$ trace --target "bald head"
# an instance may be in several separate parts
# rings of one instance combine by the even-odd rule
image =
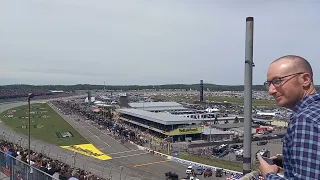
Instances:
[[[272,64],[275,63],[279,63],[287,65],[288,67],[289,68],[297,73],[300,72],[306,72],[310,74],[312,82],[313,82],[313,73],[312,68],[309,62],[305,59],[299,56],[293,55],[288,55],[279,58],[272,62]]]
[[[267,77],[268,93],[274,97],[276,101],[278,106],[292,109],[299,102],[305,97],[310,94],[315,93],[316,91],[313,85],[313,74],[311,66],[307,60],[299,56],[292,55],[288,55],[280,58],[271,63],[268,70]]]

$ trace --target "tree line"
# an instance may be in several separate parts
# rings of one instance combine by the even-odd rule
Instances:
[[[0,86],[0,90],[3,89],[37,89],[60,90],[66,91],[85,90],[101,90],[105,89],[109,91],[118,91],[141,90],[155,90],[155,91],[167,89],[166,90],[182,89],[180,90],[199,90],[201,85],[197,84],[177,84],[155,85],[105,85],[107,86],[101,85],[82,84],[70,85],[32,85],[20,84],[16,84],[14,85],[6,85]],[[244,89],[244,85],[225,85],[207,84],[203,84],[204,90],[210,89],[208,90],[213,91],[243,91]],[[266,89],[264,85],[254,85],[253,84],[252,89],[256,91],[266,91]],[[316,89],[320,91],[320,85],[316,85]]]

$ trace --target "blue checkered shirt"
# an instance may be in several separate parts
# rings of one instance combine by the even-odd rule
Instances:
[[[265,176],[267,180],[283,180],[287,179],[298,180],[320,180],[320,94],[316,93],[306,97],[297,104],[294,108],[292,114],[290,118],[290,123],[288,127],[286,135],[283,142],[283,158],[284,178],[282,178],[277,175],[273,173],[269,173]]]

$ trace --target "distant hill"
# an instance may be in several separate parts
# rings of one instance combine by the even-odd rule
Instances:
[[[100,85],[81,84],[73,85],[32,85],[19,84],[15,85],[8,85],[0,86],[0,90],[3,89],[38,89],[61,90],[67,91],[78,90],[101,90],[105,88],[108,90],[112,90],[116,91],[123,90],[121,91],[133,90],[154,89],[154,90],[165,89],[183,89],[187,90],[192,89],[199,89],[199,84],[178,84],[156,85],[146,85],[142,86],[138,85],[106,85],[108,86]],[[204,84],[204,90],[209,89],[212,91],[243,91],[245,86],[241,85],[224,85],[208,84]],[[253,85],[252,89],[258,91],[266,91],[266,90],[265,86],[261,85]],[[316,85],[317,90],[320,90],[320,85]]]

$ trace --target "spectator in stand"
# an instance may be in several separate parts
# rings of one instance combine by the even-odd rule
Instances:
[[[91,174],[90,172],[86,172],[82,170],[77,168],[73,168],[66,164],[62,162],[57,161],[45,156],[42,154],[31,151],[31,165],[35,168],[30,171],[33,175],[33,176],[39,178],[44,179],[46,178],[41,178],[43,175],[39,170],[53,176],[54,177],[61,180],[67,180],[71,179],[76,180],[105,180],[103,179]],[[28,150],[15,144],[2,140],[0,143],[0,163],[6,163],[8,169],[10,164],[11,156],[17,155],[17,157],[21,156],[21,161],[28,164],[27,155]],[[19,161],[15,161],[17,167],[20,167],[22,171],[18,173],[22,178],[26,176],[23,170],[24,165]]]
[[[42,99],[53,98],[62,97],[66,96],[73,95],[72,93],[54,93],[48,90],[44,89],[0,89],[0,102],[5,101],[11,101],[16,100],[14,101],[23,100],[27,99],[28,93],[32,93],[35,95],[34,99]]]
[[[314,87],[313,80],[313,72],[311,66],[308,61],[303,58],[298,56],[289,55],[280,58],[271,63],[268,71],[266,84],[269,90],[269,94],[274,97],[278,106],[288,108],[292,110],[292,114],[290,118],[290,123],[287,129],[287,132],[283,142],[283,156],[272,157],[272,159],[278,160],[282,159],[283,161],[284,178],[277,175],[280,168],[276,165],[269,165],[259,154],[260,168],[261,174],[268,180],[301,179],[301,180],[314,179],[320,179],[320,142],[319,144],[320,136],[320,94],[317,93]]]

